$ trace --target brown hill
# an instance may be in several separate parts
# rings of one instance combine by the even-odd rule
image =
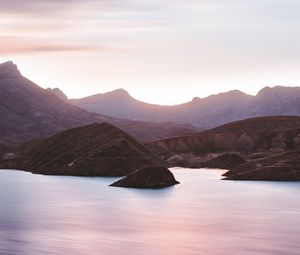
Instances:
[[[227,124],[214,129],[182,137],[177,137],[155,142],[148,145],[151,149],[167,161],[171,166],[182,165],[192,167],[207,167],[231,169],[226,175],[226,179],[239,180],[270,180],[293,181],[300,180],[300,117],[294,116],[279,116],[275,117],[264,117],[245,120]],[[240,157],[241,154],[247,161]],[[233,152],[240,155],[230,154]],[[218,156],[223,153],[228,154]]]
[[[156,158],[146,147],[121,130],[107,123],[93,124],[86,126],[70,129],[48,138],[27,144],[18,158],[12,159],[15,164],[14,168],[21,169],[35,173],[51,175],[97,176],[123,176],[139,168],[149,165],[162,165],[163,163]]]
[[[262,151],[281,151],[299,148],[300,117],[296,116],[276,116],[272,117],[260,117],[231,123],[209,130],[184,136],[161,140],[150,143],[148,147],[162,155],[167,155],[171,153],[187,153],[200,154],[218,152],[216,153],[229,152],[237,152],[248,153]]]
[[[260,159],[253,160],[249,162],[240,165],[232,169],[224,174],[225,178],[229,180],[257,180],[280,181],[300,181],[300,150],[294,150],[270,156]]]

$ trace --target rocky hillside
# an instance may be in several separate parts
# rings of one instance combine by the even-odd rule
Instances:
[[[277,152],[299,148],[300,144],[300,117],[296,116],[275,116],[273,117],[262,117],[244,120],[231,123],[209,130],[184,136],[157,141],[149,144],[150,148],[162,155],[167,155],[171,153],[192,153],[196,155],[198,154],[211,153],[233,152],[250,153],[262,151],[268,151]]]
[[[189,125],[180,125],[172,123],[150,123],[139,121],[125,120],[113,118],[89,112],[69,104],[66,100],[61,97],[57,96],[58,90],[47,90],[40,87],[21,75],[16,65],[11,62],[0,64],[0,143],[12,144],[41,136],[47,136],[72,127],[80,126],[96,122],[101,122],[105,121],[113,124],[128,132],[136,138],[144,140],[149,140],[187,133],[195,129]]]
[[[11,153],[3,154],[1,168],[7,167],[29,171],[36,173],[51,175],[97,176],[124,176],[137,169],[149,165],[163,165],[163,163],[159,160],[143,145],[121,130],[107,123],[101,123],[70,129],[45,139],[30,142],[20,148],[19,153]]]
[[[225,174],[226,179],[237,180],[262,180],[285,181],[296,181],[300,180],[300,117],[296,116],[278,116],[276,117],[263,117],[250,119],[227,124],[210,130],[186,136],[159,141],[149,144],[149,148],[168,162],[169,166],[179,166],[200,168],[204,167],[229,169],[230,171]]]
[[[110,119],[103,116],[86,112],[86,111],[75,107],[64,102],[58,98],[52,93],[41,88],[21,75],[16,66],[11,62],[7,62],[0,65],[0,141],[11,143],[27,140],[40,135],[47,135],[64,130],[64,129],[97,121],[104,121]]]
[[[63,91],[58,88],[47,88],[47,90],[52,92],[54,94],[59,98],[65,101],[69,100],[68,99],[68,98],[64,93]]]
[[[294,150],[282,153],[281,153],[250,161],[233,168],[231,170],[224,174],[225,178],[229,180],[257,180],[280,181],[300,181],[300,150]]]
[[[164,106],[145,103],[135,99],[126,91],[122,89],[117,90],[103,94],[97,94],[85,98],[69,100],[72,104],[92,112],[103,114],[115,117],[154,122],[169,121],[180,123],[188,123],[202,129],[209,129],[224,124],[235,121],[254,117],[265,116],[290,115],[300,115],[300,87],[282,87],[278,86],[273,88],[267,87],[263,88],[256,96],[251,96],[237,90],[222,93],[204,98],[195,97],[192,101],[183,104],[172,106]]]

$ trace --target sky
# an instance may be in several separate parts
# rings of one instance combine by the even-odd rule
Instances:
[[[76,0],[0,0],[0,62],[11,60],[17,64],[23,75],[45,88],[50,87],[58,87],[64,91],[69,98],[78,98],[98,93],[103,93],[119,88],[125,88],[134,97],[145,102],[163,104],[177,104],[191,100],[194,96],[202,97],[234,89],[238,89],[249,94],[256,94],[262,87],[279,85],[292,86],[300,86],[300,0],[294,0]]]

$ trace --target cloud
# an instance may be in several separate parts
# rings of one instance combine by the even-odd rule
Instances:
[[[63,1],[53,0],[30,0],[22,1],[12,0],[8,1],[0,0],[0,37],[7,38],[0,43],[2,54],[13,53],[52,51],[102,51],[114,48],[116,44],[128,44],[127,37],[136,36],[136,30],[149,29],[153,29],[158,21],[151,16],[154,10],[157,5],[147,0],[81,0],[67,0]],[[148,18],[147,13],[152,13]]]
[[[83,0],[66,0],[62,1],[54,0],[25,0],[21,1],[17,0],[0,0],[1,11],[3,12],[7,11],[14,12],[25,12],[50,11],[57,8],[57,7],[62,6],[67,7],[82,1]],[[92,0],[87,0],[90,1]]]
[[[29,39],[23,40],[21,44],[19,37],[0,37],[0,55],[22,54],[27,53],[51,52],[85,52],[89,51],[102,52],[109,52],[117,50],[104,45],[89,44],[77,43],[67,43],[59,42],[59,43],[44,41],[34,41]]]
[[[299,81],[300,53],[300,0],[294,0],[92,0],[0,0],[0,55],[23,59],[23,65],[39,60],[36,65],[40,68],[39,72],[32,70],[46,83],[45,74],[41,71],[43,66],[46,70],[54,69],[53,76],[61,72],[61,84],[79,84],[94,83],[96,88],[102,79],[102,85],[113,83],[117,78],[117,87],[124,82],[128,84],[134,83],[143,91],[145,87],[139,85],[148,83],[149,87],[157,86],[157,92],[160,86],[185,84],[189,91],[203,90],[203,84],[207,84],[207,92],[211,91],[211,84],[226,84],[231,86],[240,82],[250,87],[271,77],[275,81],[283,81],[291,76],[296,78],[289,81]],[[68,75],[70,67],[76,64],[78,70],[85,69],[85,76]],[[45,67],[44,62],[53,63],[51,68]],[[35,69],[30,63],[27,70]],[[51,75],[47,79],[52,80]]]
[[[241,56],[256,57],[291,56],[297,52],[300,38],[297,32],[300,22],[300,2],[295,0],[153,0],[14,0],[0,0],[0,37],[13,37],[11,47],[7,42],[4,51],[12,53],[15,48],[16,52],[34,51],[36,46],[36,51],[61,51],[71,49],[76,50],[92,50],[100,45],[104,45],[108,48],[114,48],[114,46],[132,48],[137,45],[141,51],[156,51],[160,53],[166,51],[178,52],[178,45],[189,54],[196,56],[206,55],[209,59],[209,53],[216,58],[216,51],[221,56],[243,57]]]
[[[27,12],[34,13],[38,14],[38,12],[59,12],[66,9],[71,8],[77,5],[82,5],[86,6],[91,5],[96,5],[103,10],[108,10],[129,11],[127,10],[136,11],[150,11],[154,9],[160,8],[160,5],[164,5],[165,1],[168,3],[168,0],[161,0],[162,1],[154,0],[92,0],[31,0],[22,0],[24,1],[16,0],[0,0],[1,11],[18,12]]]

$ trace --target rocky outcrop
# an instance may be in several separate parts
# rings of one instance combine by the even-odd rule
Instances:
[[[246,162],[246,160],[238,154],[232,153],[226,153],[204,162],[199,164],[199,167],[204,168],[210,168],[227,169],[231,169],[236,167]]]
[[[139,169],[118,181],[110,185],[111,186],[117,187],[138,188],[149,188],[153,189],[158,188],[162,188],[174,185],[179,184],[179,183],[174,177],[170,170],[169,170],[165,167],[152,166],[148,166]]]
[[[249,161],[234,168],[224,174],[225,179],[232,180],[257,180],[280,181],[300,181],[300,150],[295,150],[275,155],[269,156],[259,159]]]
[[[54,94],[59,98],[64,101],[67,101],[68,99],[68,98],[64,93],[63,91],[58,88],[47,88],[47,90],[52,92]]]
[[[192,165],[193,167],[195,161],[194,158],[195,157],[191,157],[188,155],[180,155],[176,154],[171,156],[167,159],[168,166],[171,167],[181,167],[192,168]]]
[[[27,148],[18,161],[18,166],[13,168],[22,169],[36,173],[48,175],[96,176],[124,176],[137,169],[149,165],[163,165],[163,163],[158,159],[143,145],[121,130],[107,123],[96,124],[70,129],[48,138],[28,145]]]
[[[21,77],[21,74],[18,69],[16,65],[11,61],[8,61],[1,64],[0,65],[0,79],[9,79]]]

